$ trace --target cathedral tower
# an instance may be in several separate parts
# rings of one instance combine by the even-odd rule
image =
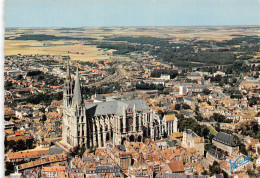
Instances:
[[[75,82],[71,79],[69,67],[69,64],[67,67],[67,73],[66,80],[64,86],[63,99],[64,101],[63,120],[62,138],[63,142],[68,144],[74,147],[80,145],[78,144],[83,145],[86,141],[86,131],[87,133],[85,109],[82,97],[80,83],[80,78],[78,68],[77,70],[75,78]]]
[[[67,65],[67,73],[66,78],[64,84],[63,97],[64,105],[64,109],[67,108],[68,108],[72,105],[73,89],[73,85],[72,80],[70,74],[69,62]]]

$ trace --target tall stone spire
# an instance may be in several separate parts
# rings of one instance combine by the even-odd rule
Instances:
[[[67,67],[67,77],[70,77],[70,71],[69,62],[68,60]]]
[[[76,105],[80,105],[82,102],[81,89],[80,85],[79,76],[78,67],[77,70],[75,79],[74,94],[73,99],[73,103]]]

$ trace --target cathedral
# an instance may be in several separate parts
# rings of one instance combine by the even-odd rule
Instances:
[[[78,70],[74,79],[71,78],[70,71],[68,65],[66,80],[64,84],[63,99],[63,109],[62,132],[62,142],[72,147],[79,146],[84,146],[87,148],[105,147],[107,143],[111,143],[114,145],[119,145],[124,143],[124,141],[131,141],[142,142],[145,138],[149,138],[153,140],[160,139],[166,135],[170,135],[174,132],[177,132],[177,123],[175,120],[175,127],[170,126],[169,122],[164,119],[166,118],[160,118],[154,111],[150,109],[142,99],[122,100],[109,101],[96,103],[84,103],[81,91],[80,78]]]

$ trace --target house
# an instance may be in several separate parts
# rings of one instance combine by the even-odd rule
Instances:
[[[216,77],[218,75],[223,76],[221,77],[225,76],[225,73],[220,71],[218,71],[214,73],[213,76]]]
[[[67,171],[66,170],[66,167],[64,166],[59,166],[55,165],[57,166],[47,167],[42,167],[42,175],[47,177],[48,178],[53,178],[58,177],[58,173],[63,172]]]
[[[185,127],[183,134],[182,146],[185,148],[195,148],[197,152],[201,155],[204,155],[204,139],[203,137],[199,137],[197,134],[192,131],[193,130],[187,129]]]
[[[193,73],[187,75],[187,78],[191,80],[193,80],[200,81],[202,77],[201,77],[200,73],[195,72],[191,72]]]
[[[228,134],[223,132],[219,132],[213,139],[212,142],[215,146],[223,150],[224,151],[228,152],[229,154],[230,155],[238,153],[239,149],[239,146],[237,145],[237,141],[233,135],[232,134]]]
[[[169,169],[172,173],[184,173],[185,169],[184,171],[184,166],[182,161],[180,162],[172,162],[167,164],[167,165]]]
[[[217,161],[218,163],[223,160],[224,160],[224,155],[220,152],[212,148],[211,148],[207,151],[206,156],[207,160],[208,159],[210,164],[212,165],[214,161]]]
[[[9,160],[11,162],[18,162],[23,160],[24,161],[30,161],[31,159],[33,160],[41,157],[42,156],[49,155],[49,149],[40,149],[36,150],[28,150],[16,152],[10,152],[7,156],[7,160]]]
[[[161,74],[160,79],[165,80],[170,80],[170,75],[166,74]]]
[[[16,125],[12,122],[8,121],[4,121],[4,128],[5,130],[10,129],[14,129],[12,128]]]

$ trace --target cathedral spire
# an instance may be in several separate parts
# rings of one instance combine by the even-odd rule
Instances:
[[[77,70],[75,80],[74,92],[73,101],[74,104],[77,105],[81,104],[82,102],[81,89],[79,80],[79,76],[78,67]]]
[[[70,71],[69,62],[68,60],[67,67],[67,78],[70,78]]]

